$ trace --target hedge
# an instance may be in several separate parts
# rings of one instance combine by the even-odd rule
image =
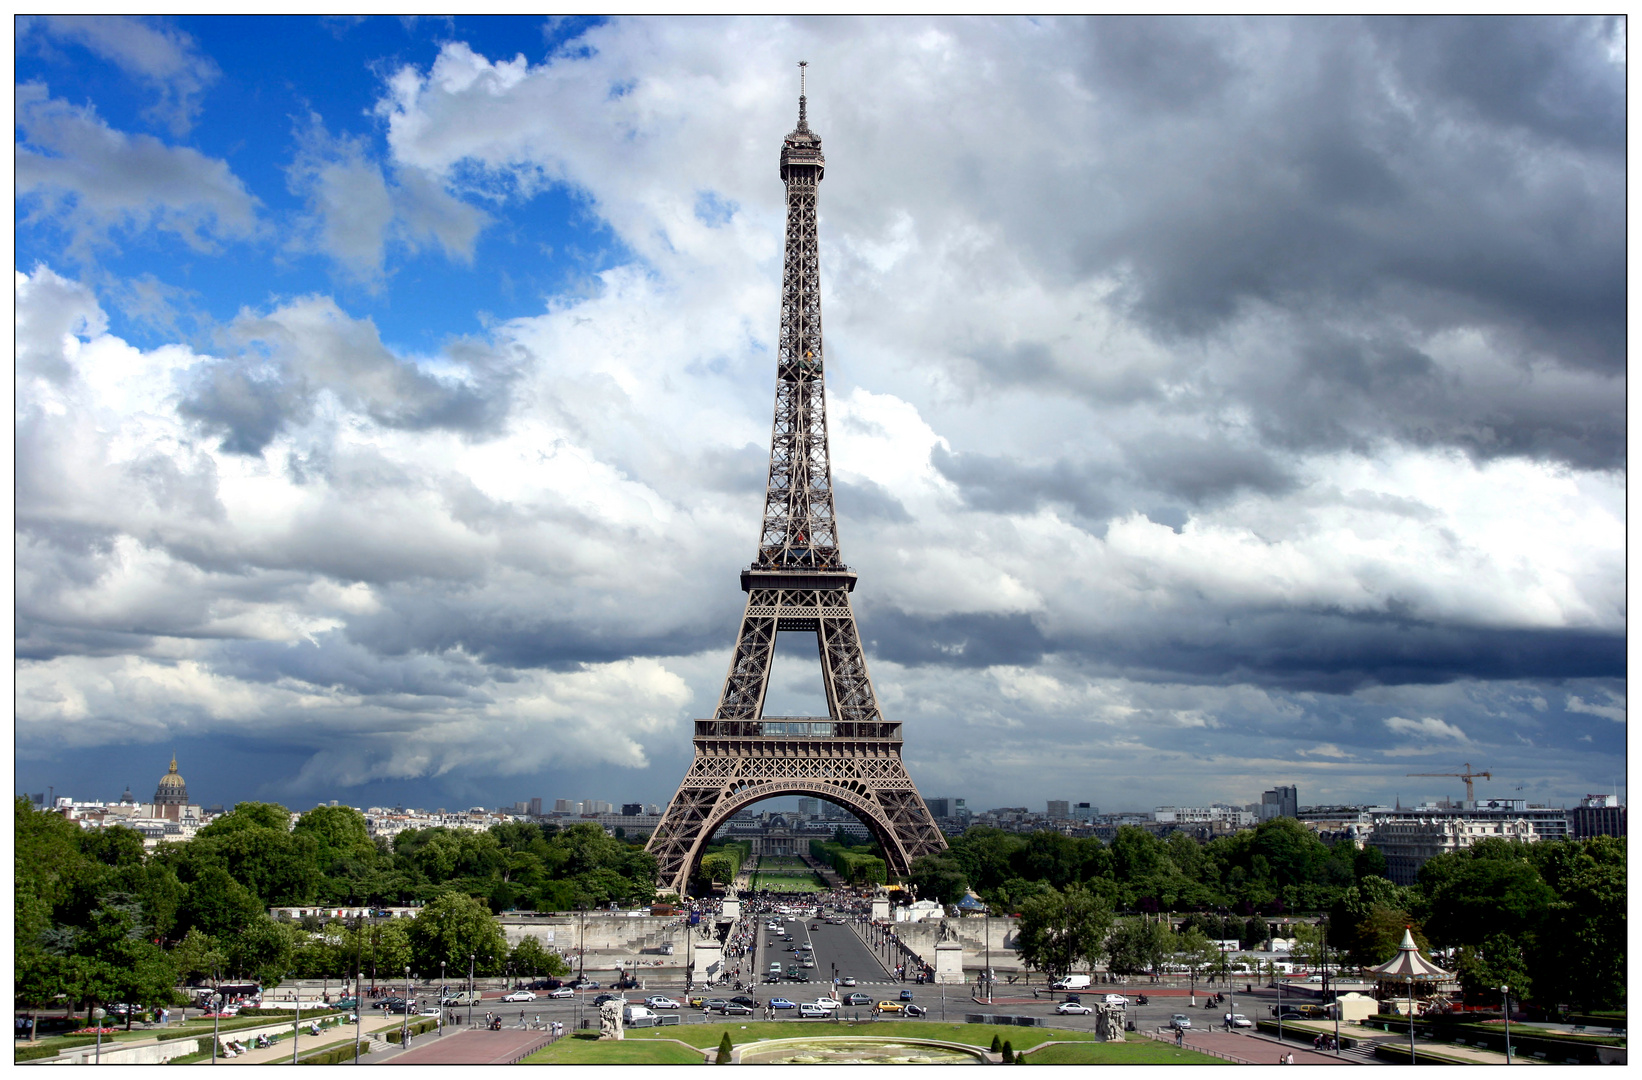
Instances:
[[[356,1044],[349,1043],[299,1059],[301,1065],[331,1065],[354,1062],[356,1049]],[[358,1053],[362,1056],[369,1053],[369,1045],[367,1041],[361,1040],[357,1045]]]
[[[17,1049],[13,1061],[20,1062],[55,1056],[62,1051],[96,1043],[95,1035],[86,1037],[74,1037],[61,1039],[48,1045],[44,1044]]]
[[[409,1026],[410,1033],[413,1037],[434,1029],[438,1026],[438,1019],[434,1018],[420,1021]],[[386,1034],[387,1041],[394,1043],[399,1042],[403,1029],[393,1029]]]

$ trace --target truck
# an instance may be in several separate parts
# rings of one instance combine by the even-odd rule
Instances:
[[[1052,984],[1051,989],[1058,991],[1069,991],[1088,990],[1091,985],[1091,976],[1087,974],[1070,974],[1062,977]]]

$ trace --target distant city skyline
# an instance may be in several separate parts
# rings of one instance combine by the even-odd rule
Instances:
[[[808,60],[808,119],[829,159],[818,221],[833,491],[866,662],[919,791],[1018,806],[1023,792],[1111,807],[1256,801],[1279,784],[1315,804],[1459,798],[1463,785],[1405,774],[1489,771],[1478,793],[1563,806],[1626,782],[1627,37],[1623,18],[665,19],[22,16],[15,22],[15,786],[109,796],[150,784],[174,749],[197,800],[467,806],[536,794],[665,804],[690,760],[691,723],[719,700],[767,472],[784,226],[776,153],[793,120],[798,60]],[[814,643],[779,638],[767,711],[824,714]]]

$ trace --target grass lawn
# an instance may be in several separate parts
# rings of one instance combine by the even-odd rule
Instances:
[[[699,1064],[703,1061],[701,1053],[670,1043],[627,1040],[619,1041],[600,1041],[570,1038],[561,1039],[524,1059],[522,1064]]]
[[[1077,1045],[1051,1046],[1027,1055],[1027,1064],[1233,1064],[1222,1059],[1147,1039],[1115,1043],[1090,1042]],[[1024,1041],[1036,1041],[1036,1035],[1028,1035]]]
[[[705,1049],[717,1046],[723,1033],[729,1031],[733,1044],[740,1045],[770,1039],[814,1037],[818,1038],[856,1035],[887,1038],[919,1038],[964,1044],[984,1048],[989,1047],[994,1034],[1019,1046],[1028,1046],[1051,1040],[1094,1041],[1094,1033],[1058,1029],[918,1021],[880,1021],[853,1023],[754,1022],[745,1024],[693,1024],[629,1031],[626,1039],[673,1038]]]

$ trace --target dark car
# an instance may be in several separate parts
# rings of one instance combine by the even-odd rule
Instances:
[[[526,988],[532,990],[543,990],[550,991],[558,989],[563,984],[562,980],[549,978],[536,980],[529,983]]]
[[[909,1002],[914,1000],[914,995],[912,990],[904,989],[899,992],[899,1000],[903,1002]]]
[[[735,1015],[741,1015],[750,1016],[754,1014],[754,1010],[746,1006],[732,1002],[727,1002],[719,1007],[717,1011],[726,1016]]]
[[[778,984],[782,981],[782,977],[777,974],[769,974],[764,977],[763,982],[765,984]]]
[[[402,1009],[405,1003],[405,999],[397,997],[389,997],[376,1002],[375,1007],[380,1009],[392,1011],[397,1006]]]
[[[596,996],[592,1002],[595,1007],[599,1006],[608,1001],[617,1000],[621,999],[619,994],[604,993]]]
[[[743,1005],[755,1009],[760,1006],[760,1002],[756,999],[749,996],[738,996],[730,999],[730,1003]]]
[[[870,995],[863,993],[851,993],[843,996],[842,1003],[847,1006],[871,1005],[874,1002]]]
[[[402,999],[394,999],[385,1006],[387,1010],[392,1013],[407,1013],[413,1011],[416,1007],[416,1003]]]

